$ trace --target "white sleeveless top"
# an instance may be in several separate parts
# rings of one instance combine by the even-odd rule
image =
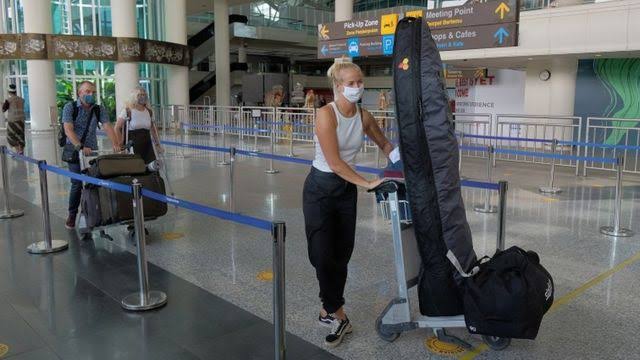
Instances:
[[[346,117],[340,113],[334,101],[330,103],[334,111],[337,121],[337,128],[336,128],[338,143],[340,158],[351,166],[355,165],[355,159],[362,146],[364,140],[361,113],[359,107],[356,108],[356,114],[352,117]],[[317,135],[314,134],[315,150],[315,158],[312,166],[321,171],[330,173],[333,172],[329,166],[325,158],[318,140]]]
[[[151,119],[150,112],[146,109],[141,111],[131,107],[130,111],[131,115],[131,119],[129,121],[129,130],[133,130],[144,129],[149,130],[151,127]],[[127,113],[126,108],[123,108],[119,116],[127,121]]]

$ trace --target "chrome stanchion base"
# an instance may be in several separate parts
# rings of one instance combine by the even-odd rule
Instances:
[[[616,232],[616,229],[612,226],[604,226],[599,229],[602,234],[617,237],[630,237],[634,235],[634,232],[631,230],[623,228],[619,228]]]
[[[165,293],[161,291],[152,290],[148,292],[148,301],[143,304],[141,297],[139,292],[134,293],[127,296],[122,300],[121,305],[124,309],[132,311],[144,311],[153,309],[161,307],[167,304],[167,297]]]
[[[0,219],[7,219],[16,218],[24,215],[24,211],[23,210],[19,210],[11,209],[5,212],[4,210],[1,214],[0,212]]]
[[[265,173],[268,174],[275,174],[279,173],[279,170],[273,169],[269,169],[265,170]]]
[[[47,249],[46,243],[43,241],[37,242],[32,244],[27,247],[28,252],[32,254],[44,254],[57,252],[68,249],[68,242],[64,240],[51,240],[51,247]]]
[[[540,187],[539,188],[539,192],[549,194],[554,194],[561,193],[562,191],[562,189],[555,187],[542,186]]]
[[[485,207],[485,205],[476,205],[473,210],[476,212],[483,213],[497,213],[498,210],[496,206],[493,206]]]

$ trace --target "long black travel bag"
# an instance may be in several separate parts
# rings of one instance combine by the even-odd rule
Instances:
[[[90,166],[87,171],[88,175],[96,178],[109,179],[117,176],[132,175],[142,175],[146,173],[146,167],[142,158],[136,154],[110,154],[99,156],[89,161]]]
[[[514,246],[506,250],[497,252],[492,258],[485,262],[480,261],[478,265],[479,269],[477,274],[467,279],[464,297],[465,321],[468,329],[471,333],[508,338],[535,339],[543,316],[549,309],[553,303],[554,297],[554,284],[551,275],[540,263],[538,255],[532,251],[526,251],[518,247]]]
[[[113,190],[103,187],[87,184],[82,191],[82,195],[81,208],[86,220],[85,227],[90,228],[109,225],[133,220],[133,214],[132,195],[130,194]],[[163,195],[166,193],[164,181],[155,171],[144,175],[132,176],[119,176],[108,180],[110,181],[130,185],[135,177],[142,184],[143,188]],[[144,197],[143,204],[143,210],[145,218],[155,218],[163,216],[167,213],[167,205],[168,204]]]
[[[429,316],[449,316],[463,314],[462,289],[463,280],[456,281],[456,271],[448,256],[460,264],[463,271],[467,271],[476,260],[461,194],[458,167],[457,142],[455,138],[443,81],[441,74],[442,65],[434,42],[427,26],[421,19],[405,18],[398,23],[396,30],[393,59],[396,114],[398,123],[401,157],[403,161],[406,185],[418,247],[422,261],[418,286],[420,313]]]

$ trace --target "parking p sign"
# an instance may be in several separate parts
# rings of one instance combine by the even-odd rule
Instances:
[[[382,45],[383,55],[391,55],[393,54],[394,36],[395,35],[387,35],[382,37]]]
[[[347,48],[349,56],[350,57],[358,57],[359,55],[359,38],[349,38],[347,41]]]

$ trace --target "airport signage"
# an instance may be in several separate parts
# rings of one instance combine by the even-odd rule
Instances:
[[[503,1],[491,1],[483,3],[471,3],[456,7],[449,7],[425,11],[422,15],[423,20],[428,24],[431,30],[492,24],[502,24],[515,22],[519,22],[519,1],[515,0],[505,0]]]
[[[517,46],[518,35],[519,5],[519,0],[499,0],[480,3],[470,1],[465,5],[428,11],[418,10],[406,12],[404,16],[422,17],[424,22],[429,26],[439,51]],[[391,55],[393,51],[394,36],[400,14],[385,14],[377,18],[359,19],[318,25],[318,59],[324,59],[328,58]]]

